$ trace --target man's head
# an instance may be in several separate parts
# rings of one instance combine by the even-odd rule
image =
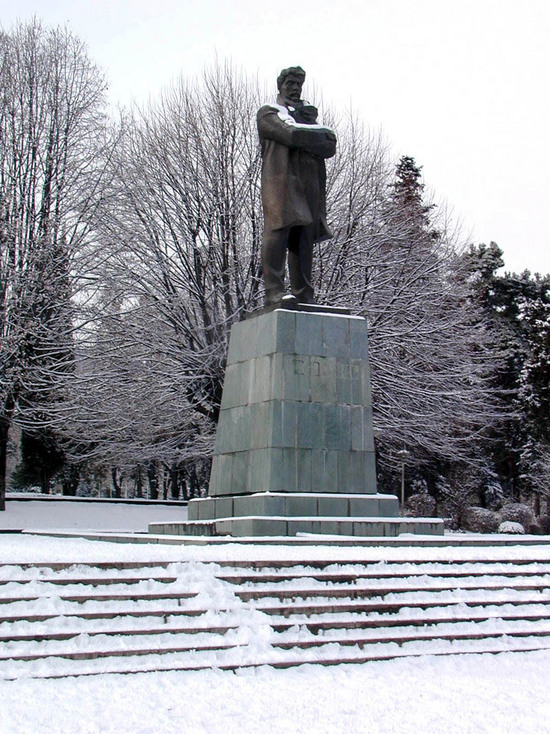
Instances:
[[[302,89],[306,74],[304,70],[300,67],[290,67],[282,70],[277,79],[277,86],[280,94],[286,102],[297,104],[300,101]]]

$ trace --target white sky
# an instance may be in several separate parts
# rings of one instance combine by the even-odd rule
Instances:
[[[0,21],[5,29],[16,19],[29,19],[34,13],[48,24],[66,24],[89,45],[91,56],[105,69],[111,85],[111,101],[121,104],[153,96],[178,73],[193,77],[216,60],[227,60],[273,85],[281,67],[298,64],[306,69],[309,80],[332,106],[352,107],[370,127],[381,128],[396,157],[411,154],[423,168],[425,182],[440,200],[446,200],[472,242],[496,241],[504,251],[506,270],[550,272],[549,196],[550,192],[550,51],[550,0],[241,0],[0,0]]]

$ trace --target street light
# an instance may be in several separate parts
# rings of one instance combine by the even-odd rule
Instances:
[[[404,516],[405,510],[404,506],[405,504],[405,465],[406,461],[410,454],[411,453],[404,448],[402,450],[398,451],[396,455],[400,459],[401,463],[401,511]]]

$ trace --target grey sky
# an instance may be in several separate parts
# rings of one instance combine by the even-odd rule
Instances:
[[[495,240],[504,251],[506,269],[550,272],[550,234],[548,203],[550,188],[550,104],[547,97],[550,89],[550,2],[544,0],[279,0],[155,0],[0,0],[0,20],[7,29],[16,18],[27,19],[35,14],[49,24],[66,24],[88,43],[91,55],[106,71],[111,83],[111,100],[116,103],[153,96],[179,72],[192,77],[216,59],[229,61],[273,85],[281,67],[300,63],[331,106],[352,107],[369,127],[381,128],[395,156],[412,155],[422,167],[426,184],[453,209],[455,217],[462,222],[464,234],[477,243]]]

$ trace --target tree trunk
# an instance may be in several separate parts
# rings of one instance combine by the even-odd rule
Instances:
[[[77,466],[71,465],[65,473],[62,482],[62,494],[65,496],[76,496],[80,477],[80,472]]]
[[[142,470],[141,466],[137,466],[135,473],[135,497],[141,499],[143,498],[142,481],[143,483],[142,474]]]
[[[5,505],[6,483],[7,475],[7,464],[8,442],[9,420],[3,416],[0,420],[0,511],[5,511]]]
[[[147,472],[148,479],[149,485],[149,495],[150,499],[157,500],[158,498],[158,491],[159,485],[156,466],[155,462],[151,462],[148,467]]]
[[[121,497],[121,479],[119,475],[117,467],[113,467],[111,472],[114,494],[115,498],[120,499]]]
[[[166,467],[164,466],[162,467],[163,487],[163,500],[166,501],[168,496],[168,487],[170,480],[170,476],[168,472],[166,471]]]
[[[170,470],[170,495],[172,500],[178,500],[180,492],[179,479],[179,471],[176,467],[172,466]]]

